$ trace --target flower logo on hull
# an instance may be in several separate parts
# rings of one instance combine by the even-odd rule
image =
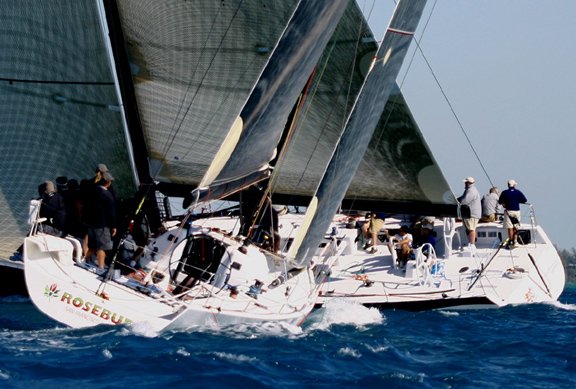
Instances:
[[[46,286],[44,290],[44,295],[49,298],[55,297],[59,297],[60,290],[58,290],[57,284],[54,283],[49,286]]]

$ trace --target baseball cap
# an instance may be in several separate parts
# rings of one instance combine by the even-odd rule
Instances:
[[[515,180],[514,179],[510,179],[509,181],[508,179],[508,186],[513,187],[515,187],[517,184]]]
[[[473,177],[468,177],[464,179],[464,182],[472,183],[472,185],[475,181]]]
[[[102,164],[98,164],[96,168],[96,172],[104,173],[109,171],[106,165],[101,163]]]

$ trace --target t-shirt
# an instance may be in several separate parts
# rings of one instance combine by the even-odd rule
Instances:
[[[489,193],[485,195],[484,195],[482,199],[482,216],[487,216],[498,213],[499,200],[499,196],[495,193]]]
[[[470,210],[470,218],[475,218],[479,219],[481,216],[481,200],[480,195],[477,189],[474,185],[471,185],[467,188],[466,188],[462,196],[457,199],[463,205],[467,205]]]
[[[514,188],[510,188],[503,191],[500,196],[499,203],[503,205],[507,210],[512,211],[520,211],[520,203],[525,203],[528,201],[522,192]]]
[[[397,234],[394,236],[394,240],[398,241],[399,242],[403,240],[408,240],[408,244],[411,246],[412,245],[413,237],[410,233],[406,233],[405,235]],[[400,248],[400,247],[397,242],[396,245],[395,243],[396,248]]]

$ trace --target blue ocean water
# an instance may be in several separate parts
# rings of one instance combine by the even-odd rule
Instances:
[[[397,311],[379,311],[345,302],[338,302],[314,312],[301,329],[274,325],[230,328],[223,332],[211,331],[154,334],[141,327],[101,327],[79,330],[65,328],[40,314],[26,298],[5,298],[0,301],[0,388],[123,388],[131,386],[147,388],[172,387],[249,388],[344,388],[353,387],[376,388],[576,388],[576,288],[567,288],[558,303],[488,309],[415,312]]]

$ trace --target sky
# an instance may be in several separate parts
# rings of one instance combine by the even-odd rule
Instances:
[[[413,42],[397,81],[422,132],[454,193],[459,197],[464,189],[463,179],[472,175],[481,194],[487,193],[492,184],[504,190],[508,179],[513,178],[534,208],[536,219],[559,249],[576,248],[576,184],[574,168],[576,161],[576,0],[428,0],[416,37],[422,50],[414,55],[416,46]],[[389,22],[394,6],[394,0],[357,0],[376,38],[380,40]],[[522,208],[523,216],[528,214],[528,208]]]

